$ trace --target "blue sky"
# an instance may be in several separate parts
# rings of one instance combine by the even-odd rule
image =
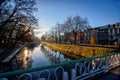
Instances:
[[[68,18],[66,17],[72,16],[79,15],[84,18],[88,18],[88,19],[89,24],[93,27],[96,27],[108,24],[117,23],[115,22],[120,22],[120,0],[36,0],[37,4],[38,11],[36,15],[38,18],[39,22],[39,26],[43,27],[44,29],[48,29],[53,26],[54,27],[57,22],[62,23]]]

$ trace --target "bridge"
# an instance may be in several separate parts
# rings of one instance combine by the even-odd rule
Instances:
[[[10,80],[8,79],[16,80],[20,80],[24,78],[26,80],[83,80],[92,78],[96,76],[97,75],[104,74],[113,69],[119,66],[120,66],[120,53],[111,53],[113,54],[108,54],[101,56],[97,56],[89,58],[85,58],[74,60],[69,61],[56,64],[54,64],[46,66],[39,67],[35,68],[31,68],[27,69],[14,71],[10,72],[0,73],[0,80]],[[50,52],[51,52],[51,51],[48,47],[46,50]]]

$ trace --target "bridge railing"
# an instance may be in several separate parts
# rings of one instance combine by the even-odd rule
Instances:
[[[109,54],[101,56],[92,57],[90,58],[86,58],[74,60],[69,61],[61,63],[49,65],[48,66],[44,66],[35,68],[31,68],[22,70],[12,71],[13,72],[0,73],[0,78],[4,80],[6,80],[10,78],[10,79],[13,78],[16,80],[20,80],[24,78],[26,79],[24,80],[76,80],[78,79],[83,80],[91,77],[98,74],[106,72],[111,69],[120,65],[120,53],[112,53],[114,54]]]

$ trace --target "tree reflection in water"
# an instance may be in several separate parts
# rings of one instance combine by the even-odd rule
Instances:
[[[31,67],[33,60],[32,61],[31,51],[32,50],[28,49],[28,47],[24,47],[22,51],[18,54],[19,59],[18,60],[20,64],[21,62],[21,66],[19,66],[23,69]]]
[[[51,61],[51,64],[56,63],[61,63],[62,62],[71,60],[71,58],[67,58],[69,57],[63,55],[62,53],[52,50],[51,51],[47,51],[45,46],[41,46],[40,49],[48,58],[49,56],[49,61]]]
[[[68,57],[59,52],[57,52],[53,50],[48,51],[45,46],[42,46],[41,44],[38,46],[28,46],[24,47],[24,49],[20,52],[18,56],[19,58],[19,63],[21,63],[20,68],[21,66],[21,69],[29,68],[34,67],[38,67],[52,64],[61,63],[62,62],[71,60],[72,59]]]
[[[22,61],[23,65],[22,66],[23,68],[27,68],[27,64],[28,56],[28,51],[25,47],[22,57],[23,58]]]

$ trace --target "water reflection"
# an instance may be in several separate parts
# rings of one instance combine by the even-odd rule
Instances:
[[[23,65],[22,66],[23,68],[27,68],[27,63],[28,55],[28,51],[29,50],[25,49],[22,56],[23,57],[22,61]]]
[[[48,57],[51,63],[51,64],[56,63],[64,62],[65,61],[69,61],[70,59],[64,56],[62,53],[54,51],[55,50],[51,50],[49,51],[45,49],[48,48],[44,46],[39,49],[47,56],[45,57]]]
[[[18,57],[19,64],[20,62],[21,64],[21,68],[27,68],[31,67],[32,61],[31,50],[27,48],[29,47],[24,47],[22,51],[21,51],[17,57]]]
[[[38,67],[47,65],[52,64],[58,63],[66,61],[67,61],[71,60],[69,58],[64,56],[64,55],[59,52],[54,51],[52,50],[48,51],[47,49],[49,49],[47,47],[43,46],[40,44],[39,46],[33,47],[28,46],[23,49],[19,54],[17,57],[20,59],[18,59],[19,63],[21,63],[22,70],[24,68]]]

